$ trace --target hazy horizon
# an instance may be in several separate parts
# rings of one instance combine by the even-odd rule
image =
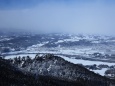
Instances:
[[[0,0],[0,30],[6,31],[5,30],[5,29],[11,31],[21,30],[33,32],[37,33],[38,32],[50,33],[54,32],[71,33],[75,33],[94,34],[99,34],[110,35],[114,35],[115,25],[115,1],[113,0]]]

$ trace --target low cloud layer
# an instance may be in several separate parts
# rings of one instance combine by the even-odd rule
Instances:
[[[56,1],[48,0],[50,1],[39,2],[35,2],[38,4],[33,3],[28,5],[27,3],[26,6],[22,8],[22,5],[18,4],[17,9],[16,6],[11,5],[9,9],[2,9],[0,11],[0,27],[1,31],[3,29],[17,30],[22,29],[31,31],[35,32],[39,31],[44,32],[63,32],[78,33],[82,33],[101,34],[114,35],[115,25],[115,2],[112,0],[109,1],[109,2],[102,0],[89,0],[86,2],[85,0],[79,1],[70,1],[66,2],[65,0],[56,2],[58,1],[54,0]],[[3,6],[1,7],[3,8]]]

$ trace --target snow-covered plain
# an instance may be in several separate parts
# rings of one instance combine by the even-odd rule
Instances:
[[[102,65],[100,64],[105,65],[106,65],[110,66],[115,65],[115,63],[111,63],[98,61],[91,61],[80,59],[74,59],[74,56],[72,60],[72,58],[70,58],[63,56],[59,56],[70,62],[76,64],[88,65],[92,65],[96,64],[97,65]],[[98,70],[89,70],[99,74],[103,76],[105,75],[105,70],[106,72],[107,68],[102,68],[101,70],[97,69]]]
[[[73,58],[67,58],[69,57],[59,55],[59,56],[72,63],[77,64],[90,65],[95,65],[93,64],[100,65],[101,64],[110,66],[115,65],[115,63],[111,63],[98,61],[92,61],[80,59],[73,59],[75,58],[71,59]]]
[[[89,70],[99,74],[103,76],[105,75],[105,70],[106,72],[107,68],[103,68],[100,70]]]

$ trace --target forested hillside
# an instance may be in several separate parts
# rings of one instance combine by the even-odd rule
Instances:
[[[64,59],[57,56],[55,56],[51,54],[47,54],[45,55],[41,55],[43,56],[38,55],[33,59],[32,60],[29,56],[25,57],[20,58],[22,57],[20,57],[12,59],[10,59],[10,63],[11,63],[16,67],[17,67],[25,73],[25,72],[29,72],[31,73],[37,78],[40,76],[38,75],[46,76],[55,77],[61,80],[76,82],[78,82],[82,84],[82,85],[89,86],[110,86],[114,81],[111,80],[98,74],[93,73],[95,72],[90,71],[82,66],[77,64],[74,64],[64,60]]]

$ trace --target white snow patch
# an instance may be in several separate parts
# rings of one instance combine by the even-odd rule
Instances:
[[[105,75],[105,70],[106,72],[107,68],[104,68],[100,70],[89,70],[99,74],[103,76]]]
[[[63,56],[59,55],[59,56],[72,63],[77,64],[90,65],[94,65],[94,64],[98,65],[102,64],[110,66],[115,65],[115,63],[111,63],[98,61],[92,61],[80,59],[72,59],[65,56]]]

